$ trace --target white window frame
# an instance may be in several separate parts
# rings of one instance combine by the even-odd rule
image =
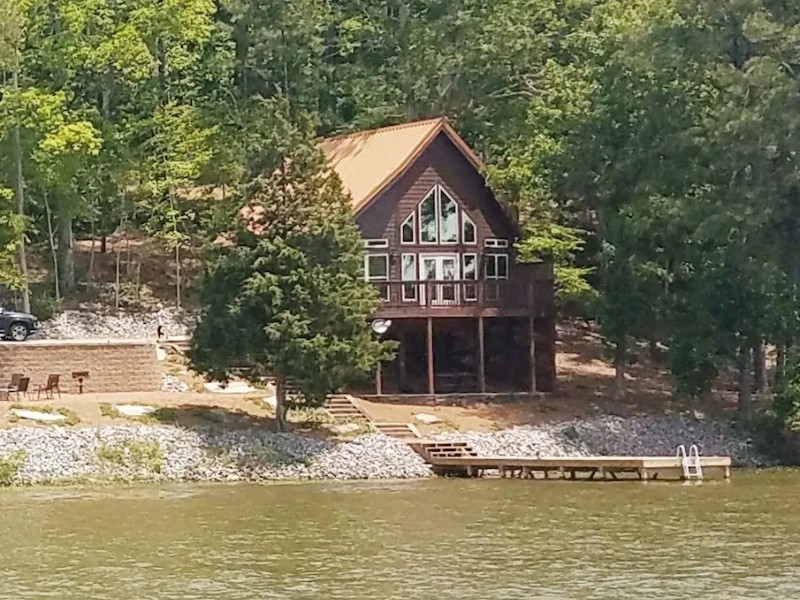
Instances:
[[[510,262],[508,253],[485,253],[483,265],[484,265],[483,274],[485,279],[494,281],[505,280],[509,279]],[[506,264],[505,275],[503,276],[498,275],[499,271],[498,266],[500,257],[504,258]],[[490,259],[494,261],[495,269],[495,275],[488,275],[488,262]]]
[[[385,290],[381,297],[384,300],[388,302],[390,293],[389,290],[389,278],[391,266],[389,253],[366,253],[364,256],[364,275],[365,281],[372,283],[386,283]],[[377,257],[384,258],[386,262],[386,276],[371,276],[369,273],[369,259]],[[376,289],[380,289],[377,285]]]
[[[464,245],[477,245],[478,241],[477,226],[474,220],[468,215],[466,211],[462,209],[461,212],[461,240]],[[467,222],[472,225],[473,229],[474,236],[474,240],[471,242],[466,241],[465,226]]]
[[[364,248],[370,249],[375,248],[389,248],[389,239],[364,239],[363,244]]]
[[[480,277],[480,265],[478,253],[461,253],[461,278],[464,288],[464,300],[467,302],[472,302],[477,301],[478,297],[478,281]],[[466,260],[469,256],[475,261],[474,278],[472,279],[466,279]],[[474,291],[474,293],[469,292]]]
[[[403,253],[401,256],[401,275],[402,287],[401,296],[403,302],[417,302],[419,298],[418,279],[419,281],[419,265],[418,254],[414,253]],[[405,261],[406,257],[411,257],[413,260],[413,272],[414,280],[409,280],[405,279]],[[408,289],[413,291],[413,296],[407,294]]]
[[[407,217],[400,225],[400,233],[401,243],[429,246],[456,246],[460,244],[463,237],[463,223],[461,217],[464,213],[456,198],[451,194],[440,184],[435,184],[423,197],[412,214]],[[442,241],[442,220],[441,215],[442,193],[455,205],[455,216],[456,222],[455,241]],[[421,225],[423,221],[421,211],[423,203],[432,195],[433,200],[435,216],[435,241],[429,241],[423,240]],[[414,242],[402,242],[402,227],[413,215],[416,221],[413,228],[415,235]],[[477,243],[477,227],[476,230],[476,241],[469,244]],[[474,221],[470,220],[474,225]]]
[[[425,245],[432,246],[439,245],[439,206],[437,190],[438,186],[434,186],[424,195],[422,200],[418,204],[416,209],[417,217],[418,235],[417,237],[419,245]],[[423,240],[422,231],[422,225],[423,221],[421,211],[423,203],[432,196],[433,200],[435,220],[435,241],[429,241]]]
[[[401,245],[415,245],[417,242],[417,209],[408,215],[402,222],[400,226],[400,241]],[[405,241],[403,238],[403,229],[410,219],[411,223],[412,239],[411,241]]]
[[[448,193],[441,185],[437,185],[436,189],[437,227],[438,239],[439,245],[448,246],[458,245],[460,241],[460,233],[459,229],[461,211],[458,203],[455,198]],[[455,241],[444,241],[442,234],[443,219],[442,218],[442,196],[443,194],[455,205]]]
[[[490,248],[509,248],[509,242],[507,239],[497,238],[487,238],[484,243],[485,247]]]

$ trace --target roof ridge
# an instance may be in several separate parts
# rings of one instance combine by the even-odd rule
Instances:
[[[446,116],[440,116],[434,118],[424,119],[416,121],[396,124],[348,133],[344,133],[321,139],[320,143],[340,140],[348,138],[354,138],[366,136],[381,132],[395,131],[401,129],[437,123],[442,124],[448,122]]]

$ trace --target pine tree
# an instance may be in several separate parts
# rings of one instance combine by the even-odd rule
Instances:
[[[378,306],[377,292],[363,280],[363,259],[361,239],[339,179],[325,168],[322,156],[309,142],[298,142],[279,167],[254,181],[246,204],[239,212],[234,230],[220,236],[208,262],[200,291],[201,317],[194,334],[190,356],[195,370],[222,381],[241,371],[253,382],[270,375],[277,382],[277,414],[279,427],[283,427],[290,402],[285,394],[287,381],[298,387],[304,404],[319,405],[328,395],[375,368],[378,361],[390,358],[390,345],[379,342],[371,332],[368,320]]]

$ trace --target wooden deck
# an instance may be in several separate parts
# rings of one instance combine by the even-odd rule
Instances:
[[[677,457],[621,457],[607,456],[585,457],[547,457],[543,458],[519,457],[481,456],[465,442],[422,439],[407,439],[403,440],[430,464],[436,474],[445,476],[480,477],[488,474],[525,479],[609,480],[613,481],[632,480],[683,481],[684,477],[681,459]],[[729,479],[731,475],[731,457],[700,456],[704,479]]]
[[[678,457],[567,457],[538,458],[440,455],[435,453],[428,453],[427,459],[437,474],[454,476],[479,477],[490,471],[498,473],[500,477],[511,477],[525,479],[616,480],[643,480],[680,481],[684,479],[681,461]],[[731,457],[700,456],[704,479],[731,479]]]

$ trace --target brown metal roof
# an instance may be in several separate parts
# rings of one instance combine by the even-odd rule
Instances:
[[[444,133],[479,172],[485,168],[481,161],[449,124],[445,118],[432,119],[328,138],[318,144],[333,169],[339,176],[352,199],[352,207],[355,212],[359,212],[387,187],[401,176],[440,133]]]

